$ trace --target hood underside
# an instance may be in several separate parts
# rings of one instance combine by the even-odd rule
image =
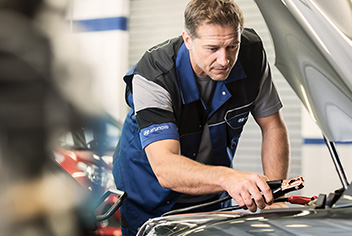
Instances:
[[[255,0],[269,28],[275,46],[276,58],[275,64],[291,86],[307,109],[313,119],[318,125],[329,141],[352,141],[352,15],[352,2],[348,0],[331,1],[327,0]]]

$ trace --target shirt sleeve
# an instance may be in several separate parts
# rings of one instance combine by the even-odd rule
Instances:
[[[252,115],[256,118],[261,118],[269,116],[279,111],[283,106],[276,88],[274,82],[273,84],[270,68],[266,58],[265,52],[263,52],[263,69],[260,89],[257,97],[255,100],[254,105],[252,109]]]
[[[158,84],[145,78],[140,75],[135,75],[132,81],[132,91],[136,118],[139,128],[139,134],[143,149],[152,142],[168,139],[174,139],[179,140],[178,128],[177,127],[173,111],[171,97],[167,90]]]

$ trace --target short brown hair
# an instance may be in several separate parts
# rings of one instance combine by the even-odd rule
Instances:
[[[202,24],[210,24],[232,26],[236,27],[240,26],[242,32],[243,28],[243,15],[241,10],[237,4],[232,0],[191,0],[187,5],[184,14],[185,25],[185,29],[189,35],[193,38],[197,38],[197,31],[198,27]]]

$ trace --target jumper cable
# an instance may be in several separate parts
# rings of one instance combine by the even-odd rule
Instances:
[[[279,200],[279,197],[283,196],[287,193],[301,189],[304,187],[303,182],[304,182],[303,178],[299,176],[300,177],[295,177],[290,179],[284,180],[280,180],[268,181],[267,183],[271,189],[273,193],[274,198],[274,202],[278,202],[279,201],[281,202],[286,201],[290,202],[290,201],[294,202],[296,198],[281,198],[283,199]],[[173,210],[165,213],[161,216],[165,216],[177,214],[189,212],[200,208],[206,207],[220,203],[231,199],[231,197],[230,196],[226,196],[222,198],[211,202],[210,202],[189,207]],[[242,208],[238,205],[233,206],[216,210],[216,212],[220,211],[237,210]]]

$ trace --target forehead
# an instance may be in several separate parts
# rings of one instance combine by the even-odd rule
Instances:
[[[229,26],[225,26],[210,24],[203,24],[198,27],[197,32],[197,39],[198,39],[204,42],[214,42],[218,41],[223,42],[238,43],[240,42],[241,34],[241,28],[238,24],[238,27]]]

